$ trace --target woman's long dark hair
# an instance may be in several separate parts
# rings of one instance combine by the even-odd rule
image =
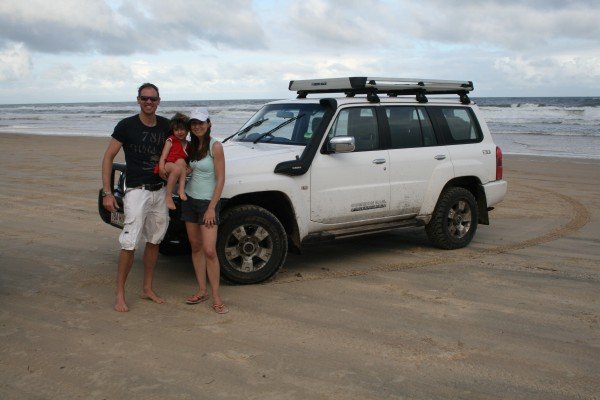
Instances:
[[[190,144],[190,148],[189,161],[198,161],[202,159],[206,156],[209,151],[211,136],[210,137],[211,129],[210,126],[202,139],[202,143],[200,143],[200,139],[195,134],[191,133]],[[206,122],[210,124],[210,118]]]

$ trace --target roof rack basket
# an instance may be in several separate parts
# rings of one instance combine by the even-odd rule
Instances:
[[[314,79],[308,80],[292,80],[289,84],[289,90],[298,92],[297,98],[305,98],[308,94],[331,93],[345,93],[349,98],[359,94],[366,94],[369,101],[376,103],[380,101],[378,95],[384,93],[391,97],[396,97],[400,95],[415,95],[417,102],[427,103],[427,94],[458,94],[462,104],[470,104],[468,93],[474,89],[473,81],[459,81],[404,78],[384,78],[350,77],[346,78]]]

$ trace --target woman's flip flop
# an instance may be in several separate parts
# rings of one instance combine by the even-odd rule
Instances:
[[[224,304],[213,304],[213,306],[212,306],[215,312],[219,314],[225,314],[229,312],[229,311],[228,307]]]
[[[209,299],[209,297],[208,293],[205,293],[201,295],[195,295],[191,297],[190,297],[186,300],[186,304],[192,305],[201,303]]]

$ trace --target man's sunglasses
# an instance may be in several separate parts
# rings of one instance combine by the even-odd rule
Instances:
[[[145,96],[140,96],[139,99],[143,102],[149,101],[153,102],[157,102],[159,99],[159,97]]]

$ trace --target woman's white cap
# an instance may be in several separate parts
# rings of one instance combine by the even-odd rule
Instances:
[[[209,116],[208,109],[205,107],[200,107],[193,109],[190,116],[190,121],[195,119],[203,122],[207,121],[208,118],[209,120]]]

